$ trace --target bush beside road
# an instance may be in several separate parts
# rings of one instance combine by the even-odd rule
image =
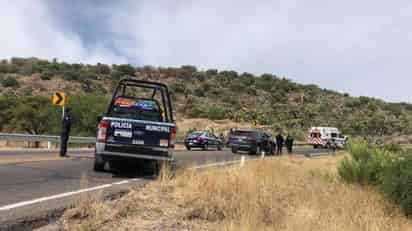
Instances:
[[[399,205],[406,216],[412,216],[412,156],[409,150],[396,149],[397,152],[393,151],[393,148],[387,149],[371,145],[365,142],[358,142],[356,143],[351,143],[348,147],[348,151],[350,155],[340,162],[338,170],[341,179],[349,183],[357,184],[369,187],[374,187],[390,200]]]

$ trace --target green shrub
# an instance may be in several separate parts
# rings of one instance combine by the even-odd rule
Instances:
[[[401,152],[402,151],[402,147],[398,144],[390,143],[392,144],[387,144],[383,145],[383,149],[384,149],[390,152],[397,153]]]
[[[189,118],[198,118],[202,117],[203,113],[203,110],[200,108],[193,106],[188,110],[187,109],[187,114]]]
[[[120,80],[123,76],[124,78],[124,74],[123,73],[116,70],[112,71],[110,75],[113,80]]]
[[[255,78],[256,80],[255,76],[249,73],[244,73],[240,76],[239,81],[245,86],[250,86],[254,84],[255,82]]]
[[[103,114],[106,108],[109,101],[108,97],[89,94],[81,94],[77,95],[69,95],[67,106],[71,108],[73,117],[74,118],[72,126],[72,133],[77,135],[84,136],[91,136],[95,135],[97,123],[96,120],[97,116]],[[89,105],[93,105],[92,107]]]
[[[42,72],[40,76],[40,79],[45,80],[50,80],[53,76],[54,75],[50,72],[46,71],[47,72]]]
[[[391,165],[392,161],[390,155],[386,150],[373,147],[369,145],[365,142],[360,142],[358,143],[350,143],[347,148],[351,158],[346,157],[339,163],[338,168],[338,174],[341,179],[349,183],[356,183],[364,185],[379,185],[382,181],[383,175],[386,168]]]
[[[213,106],[209,108],[208,109],[205,113],[205,117],[212,120],[216,120],[225,119],[227,115],[226,110],[220,107],[216,106]]]
[[[18,71],[17,67],[11,64],[0,64],[0,73],[17,73]]]
[[[2,86],[6,88],[9,87],[18,87],[19,85],[19,84],[16,78],[15,77],[7,76],[9,77],[4,77],[0,79],[0,82]]]
[[[123,74],[124,75],[134,76],[135,75],[136,69],[132,66],[129,64],[121,64],[123,65],[118,65],[114,66],[114,69],[119,72]]]
[[[76,81],[80,79],[80,75],[79,72],[72,70],[68,70],[63,73],[63,79],[67,81]]]
[[[238,81],[233,81],[229,86],[230,91],[237,93],[241,93],[245,91],[247,88],[242,84]]]
[[[206,71],[206,75],[209,76],[214,76],[218,74],[218,70],[216,69],[209,69]]]
[[[204,97],[206,96],[205,94],[205,90],[204,92],[203,88],[196,88],[193,92],[195,96],[200,97]]]
[[[206,73],[204,72],[195,72],[194,74],[193,72],[193,77],[201,82],[205,81],[206,77]]]
[[[181,83],[174,83],[169,86],[170,89],[172,93],[183,94],[187,93],[188,89],[186,88],[185,84],[180,82]]]
[[[412,215],[412,156],[407,156],[406,158],[397,160],[390,166],[386,169],[383,175],[382,183],[379,188],[383,194],[392,200],[396,203],[399,204],[405,215],[410,216]]]
[[[99,63],[95,66],[95,72],[99,73],[97,74],[109,75],[111,72],[111,68],[107,65]]]
[[[219,71],[218,77],[222,79],[227,83],[232,81],[238,77],[238,73],[235,71],[221,71],[220,73]]]
[[[256,84],[255,82],[256,88],[266,91],[270,91],[272,88],[273,81],[272,80],[258,79],[257,78]]]

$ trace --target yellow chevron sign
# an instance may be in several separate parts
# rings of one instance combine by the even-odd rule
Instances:
[[[65,93],[63,92],[54,92],[52,95],[52,103],[55,105],[64,106],[65,104]]]

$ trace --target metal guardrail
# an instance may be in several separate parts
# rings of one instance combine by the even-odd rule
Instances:
[[[60,136],[50,135],[36,135],[30,134],[10,133],[0,133],[0,140],[18,141],[35,142],[47,142],[60,143]],[[77,143],[84,144],[95,143],[97,138],[93,137],[86,137],[70,136],[69,143]],[[174,143],[178,144],[182,144],[185,142],[183,141],[177,141]]]
[[[56,143],[60,143],[60,136],[46,135],[21,134],[15,133],[0,133],[0,140],[21,141],[35,142],[39,142],[46,141]],[[93,137],[82,137],[70,136],[69,143],[82,143],[86,144],[89,143],[95,143],[97,138]]]
[[[47,142],[60,143],[60,136],[50,135],[36,135],[30,134],[10,133],[0,133],[0,140],[20,141],[33,142],[39,141],[40,142]],[[69,143],[77,143],[84,144],[95,143],[97,138],[93,137],[86,137],[70,136]],[[293,145],[296,146],[301,146],[310,145],[312,144],[306,143],[302,143],[298,142]],[[174,143],[178,144],[184,144],[184,140],[179,140]]]

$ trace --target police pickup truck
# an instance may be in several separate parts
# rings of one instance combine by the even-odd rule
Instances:
[[[102,171],[114,168],[118,169],[135,162],[142,160],[157,164],[161,161],[169,161],[173,160],[172,153],[175,143],[176,128],[173,118],[173,113],[168,89],[166,85],[159,83],[133,79],[123,79],[118,84],[114,92],[112,99],[104,116],[99,118],[97,137],[95,152],[94,171]]]

